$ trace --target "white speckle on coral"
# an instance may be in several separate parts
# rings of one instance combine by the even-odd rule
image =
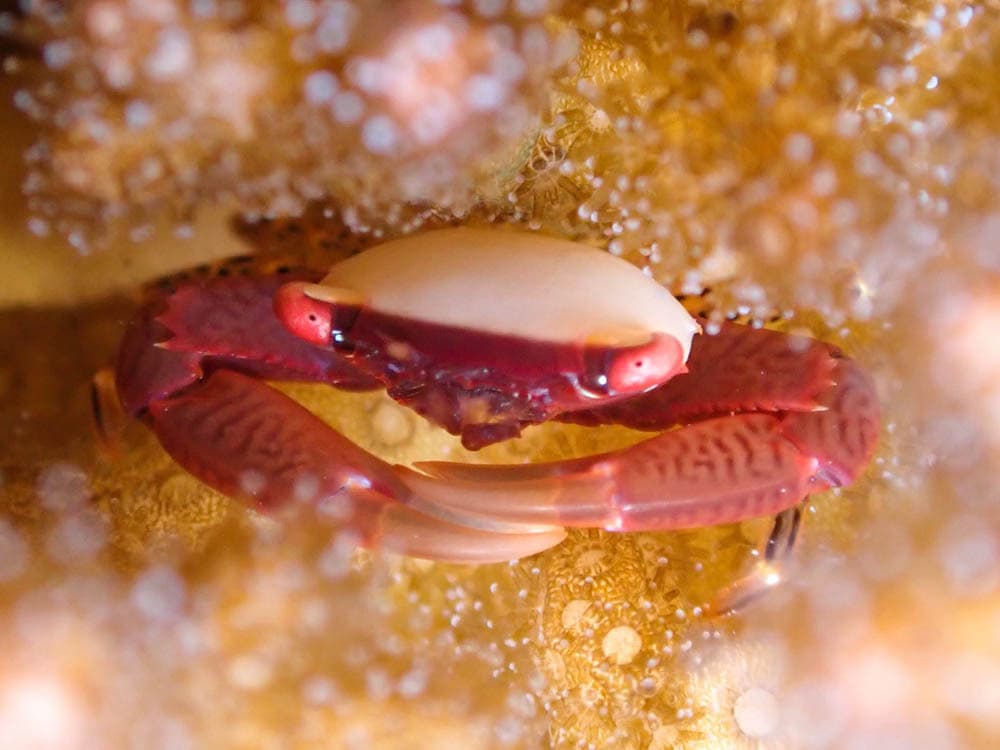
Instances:
[[[140,129],[146,127],[152,123],[154,118],[153,109],[147,102],[140,100],[130,100],[125,106],[124,110],[125,122],[130,129]]]
[[[108,537],[107,521],[95,510],[85,509],[75,514],[67,515],[60,519],[50,533],[46,541],[46,551],[50,558],[65,563],[81,563],[91,559],[104,547]]]
[[[855,0],[839,0],[835,6],[835,15],[838,20],[844,23],[851,23],[857,21],[861,18],[862,8],[860,4]]]
[[[73,58],[73,50],[72,46],[68,41],[58,40],[46,44],[43,49],[43,58],[46,64],[54,70],[59,70],[64,68],[69,65]]]
[[[494,731],[496,737],[501,745],[513,745],[523,738],[524,732],[524,721],[514,716],[507,716],[500,720],[496,725]]]
[[[592,604],[589,600],[576,599],[567,603],[562,612],[561,617],[561,622],[564,628],[570,629],[580,624],[585,614]]]
[[[371,699],[378,701],[383,701],[390,697],[393,691],[393,684],[389,675],[385,670],[378,667],[369,667],[365,672],[365,680],[366,692]]]
[[[343,51],[349,43],[358,15],[357,8],[351,3],[344,0],[334,0],[324,5],[325,10],[315,33],[317,48],[325,53],[334,54]]]
[[[506,95],[506,86],[501,80],[493,76],[479,74],[471,77],[466,85],[466,99],[472,109],[481,111],[497,109],[503,102]]]
[[[166,566],[156,566],[145,571],[137,579],[133,585],[130,598],[133,606],[147,619],[154,622],[166,623],[174,621],[181,616],[187,595],[185,584],[175,570]]]
[[[810,180],[810,185],[813,193],[818,197],[826,197],[831,195],[835,192],[838,183],[836,171],[829,166],[825,166],[816,170],[813,174]]]
[[[383,61],[369,57],[356,57],[348,65],[346,71],[347,80],[360,89],[369,93],[377,93],[385,90],[390,75],[386,65]]]
[[[305,97],[308,102],[315,105],[328,103],[339,88],[336,76],[328,70],[320,70],[312,73],[306,77],[303,87]]]
[[[410,40],[418,58],[430,61],[442,61],[452,54],[455,41],[455,32],[447,25],[443,23],[438,23],[425,26],[412,32]]]
[[[327,518],[341,523],[345,523],[351,520],[354,514],[354,504],[348,493],[342,491],[321,498],[316,504],[316,509],[318,513]]]
[[[316,16],[316,8],[312,0],[289,0],[285,6],[285,19],[289,26],[293,28],[303,28],[311,25],[315,22]]]
[[[500,49],[494,56],[490,68],[492,74],[501,80],[509,84],[514,83],[522,79],[525,73],[525,64],[523,58],[513,51],[506,49]]]
[[[611,629],[602,640],[602,653],[615,664],[622,665],[630,663],[638,654],[642,647],[642,639],[638,632],[630,626],[622,625]]]
[[[272,667],[265,659],[257,655],[246,654],[237,657],[230,662],[227,674],[230,683],[236,688],[246,690],[259,690],[265,687],[270,683],[272,676]]]
[[[521,15],[530,17],[539,16],[548,10],[548,0],[514,0],[514,6],[516,11]]]
[[[40,472],[36,485],[36,491],[43,507],[51,511],[62,512],[74,510],[84,505],[92,495],[86,474],[78,465],[64,462],[58,462],[48,466]]]
[[[341,533],[336,536],[323,552],[317,561],[317,568],[323,576],[333,579],[341,578],[347,575],[351,570],[353,554],[360,541],[355,535],[348,533]]]
[[[493,18],[501,14],[505,7],[507,0],[474,0],[473,6],[477,14],[485,18]]]
[[[106,0],[91,4],[86,11],[86,26],[89,33],[95,37],[104,41],[117,39],[123,34],[127,26],[125,15],[122,8],[118,3]]]
[[[342,91],[333,96],[331,104],[331,110],[336,121],[346,125],[358,122],[364,114],[364,103],[361,97],[356,93],[352,91]]]
[[[583,21],[589,26],[594,29],[599,29],[604,26],[607,20],[607,16],[601,9],[591,6],[584,11]]]
[[[4,519],[0,518],[0,582],[10,581],[23,573],[27,566],[29,550],[28,545],[18,530]]]
[[[426,690],[429,675],[425,669],[419,668],[415,668],[402,676],[399,680],[398,687],[398,691],[401,696],[408,699],[414,699],[420,697]]]
[[[145,62],[145,71],[152,78],[164,80],[177,78],[190,70],[194,62],[194,49],[189,33],[181,28],[167,28],[159,34],[156,45]]]
[[[336,685],[330,678],[317,676],[309,679],[303,684],[302,689],[303,698],[309,703],[315,705],[320,705],[329,704],[336,700],[339,693]]]
[[[362,127],[362,140],[367,149],[375,154],[386,155],[395,151],[399,143],[399,133],[395,122],[386,115],[377,115],[367,120]]]
[[[959,592],[969,595],[983,595],[994,591],[1000,584],[1000,544],[995,534],[978,518],[961,516],[950,521],[941,533],[938,549],[938,558],[951,583]]]
[[[812,139],[806,133],[794,133],[787,137],[784,143],[784,152],[787,158],[791,161],[799,163],[804,163],[810,161],[813,155],[814,147]]]
[[[51,674],[21,675],[7,673],[0,687],[0,734],[6,747],[28,750],[61,750],[65,748],[91,747],[91,743],[84,740],[83,731],[84,716],[83,707],[67,686]]]
[[[413,427],[410,417],[402,407],[394,402],[386,400],[376,407],[372,416],[372,428],[375,435],[380,442],[389,446],[401,444],[410,438],[413,432]]]
[[[430,144],[438,141],[451,131],[461,116],[461,110],[456,104],[454,100],[443,91],[438,90],[428,93],[427,103],[420,107],[412,114],[410,122],[410,130],[421,144]]]
[[[778,727],[780,714],[778,700],[770,691],[757,687],[752,687],[738,696],[733,707],[733,717],[740,730],[744,735],[756,739],[764,738],[774,733]]]

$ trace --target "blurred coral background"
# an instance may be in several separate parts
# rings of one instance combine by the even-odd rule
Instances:
[[[994,2],[843,0],[407,1],[83,0],[75,3],[27,2],[0,14],[4,45],[0,254],[0,584],[0,738],[10,748],[813,748],[989,748],[1000,743],[1000,11]],[[886,412],[880,450],[866,475],[850,488],[810,498],[800,541],[779,586],[733,617],[708,616],[711,597],[752,568],[770,520],[675,534],[574,533],[557,549],[508,565],[450,566],[356,550],[331,519],[260,517],[208,490],[176,467],[140,425],[126,425],[118,446],[98,441],[90,416],[89,378],[109,362],[143,281],[245,251],[324,264],[385,237],[450,223],[505,224],[585,241],[634,262],[677,293],[708,294],[713,312],[809,333],[840,345],[873,373]],[[457,443],[380,395],[349,395],[296,386],[286,388],[363,446],[393,461],[464,455]],[[635,438],[620,431],[545,426],[469,460],[538,460],[591,452]]]

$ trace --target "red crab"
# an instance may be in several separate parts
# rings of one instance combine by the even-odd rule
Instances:
[[[276,275],[230,275],[181,283],[146,304],[132,320],[120,349],[115,380],[121,405],[146,422],[176,461],[211,487],[267,511],[288,502],[336,498],[351,505],[349,525],[364,543],[432,559],[484,562],[527,556],[560,542],[566,527],[598,527],[618,531],[698,527],[784,512],[778,528],[810,493],[851,483],[869,462],[879,433],[880,412],[871,382],[860,368],[831,345],[803,337],[728,323],[709,336],[661,286],[620,258],[570,242],[499,230],[446,229],[387,243],[335,265],[327,274],[295,269]],[[625,450],[549,463],[505,466],[431,462],[410,468],[386,463],[350,442],[293,400],[268,386],[266,380],[323,382],[344,389],[386,388],[389,395],[460,437],[472,450],[517,435],[524,427],[553,419],[590,425],[616,423],[658,434]]]

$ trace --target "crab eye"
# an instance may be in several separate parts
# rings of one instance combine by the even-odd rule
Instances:
[[[666,382],[673,376],[684,371],[683,349],[680,343],[672,336],[664,334],[657,334],[647,343],[640,346],[622,350],[612,358],[607,368],[607,377],[608,387],[611,392],[623,395],[642,392]]]
[[[311,298],[304,293],[305,284],[298,282],[281,286],[275,295],[274,302],[274,310],[278,318],[288,331],[297,337],[312,344],[323,346],[330,346],[333,310],[330,303]]]

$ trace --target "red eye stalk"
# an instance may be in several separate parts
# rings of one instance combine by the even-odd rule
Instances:
[[[323,346],[330,346],[333,311],[332,303],[309,296],[307,290],[316,286],[303,282],[294,282],[281,286],[275,294],[273,306],[275,313],[283,325],[295,336],[312,344]]]
[[[656,334],[648,343],[625,349],[616,355],[607,370],[608,386],[610,391],[622,395],[640,393],[662,384],[675,375],[686,372],[683,349],[679,341],[672,336],[665,334]]]

